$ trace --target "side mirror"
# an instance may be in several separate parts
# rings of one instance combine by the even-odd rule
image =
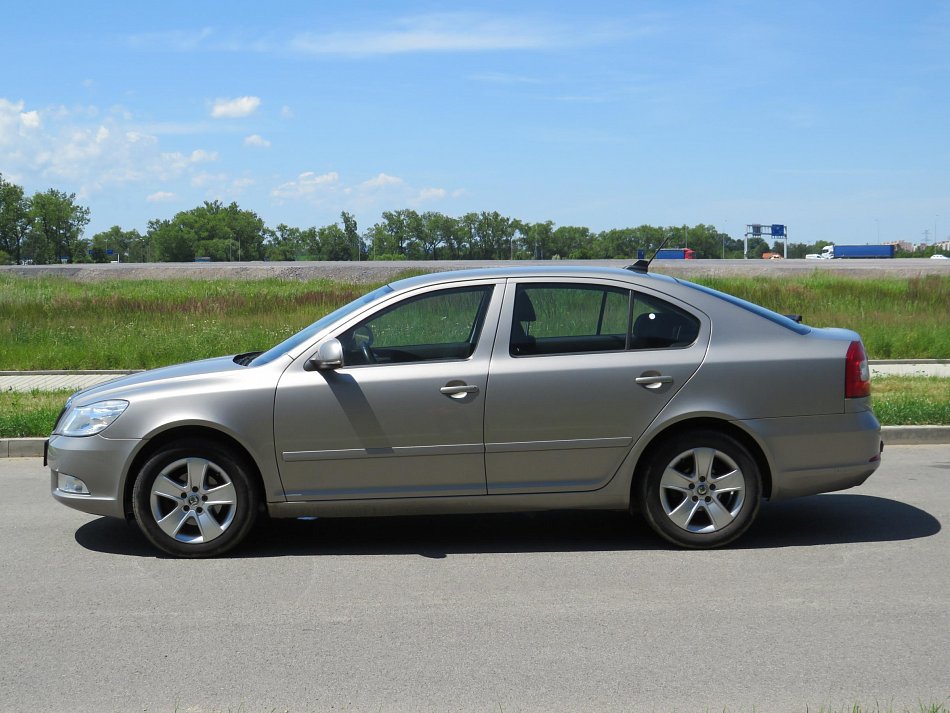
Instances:
[[[343,366],[343,349],[339,339],[331,338],[320,343],[315,355],[305,363],[304,368],[307,371],[326,370],[335,369]]]

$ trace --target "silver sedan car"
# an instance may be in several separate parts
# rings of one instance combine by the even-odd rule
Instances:
[[[724,546],[750,528],[763,498],[782,499],[860,485],[881,463],[880,427],[869,404],[870,376],[860,335],[844,329],[818,329],[698,284],[646,272],[638,270],[557,267],[473,270],[415,277],[384,286],[346,305],[269,350],[183,364],[128,376],[72,395],[56,424],[47,451],[53,498],[86,513],[134,519],[152,544],[173,556],[216,556],[239,545],[262,513],[278,518],[367,516],[575,509],[638,511],[659,535],[684,548]]]

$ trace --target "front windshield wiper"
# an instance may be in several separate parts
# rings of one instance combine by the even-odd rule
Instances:
[[[244,366],[248,366],[255,358],[263,353],[263,351],[254,351],[236,355],[233,359],[234,362],[240,365]]]

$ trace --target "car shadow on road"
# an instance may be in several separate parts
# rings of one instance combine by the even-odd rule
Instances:
[[[243,545],[230,556],[240,558],[353,555],[415,555],[438,559],[451,554],[669,550],[674,548],[652,533],[643,520],[620,512],[570,511],[549,513],[323,519],[314,521],[276,520],[262,522]],[[738,549],[757,549],[908,540],[932,536],[942,530],[938,519],[916,507],[891,499],[855,494],[828,494],[775,503],[763,503],[759,517],[747,534],[731,547]],[[100,518],[78,528],[75,540],[86,549],[111,554],[147,557],[159,556],[134,525],[112,518]]]

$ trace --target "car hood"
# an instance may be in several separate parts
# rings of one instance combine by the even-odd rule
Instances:
[[[163,387],[178,383],[239,371],[245,371],[249,368],[236,363],[233,356],[226,356],[196,361],[159,368],[120,377],[96,386],[79,391],[71,397],[72,403],[82,405],[109,398],[123,398],[124,393],[135,393],[161,385]]]

